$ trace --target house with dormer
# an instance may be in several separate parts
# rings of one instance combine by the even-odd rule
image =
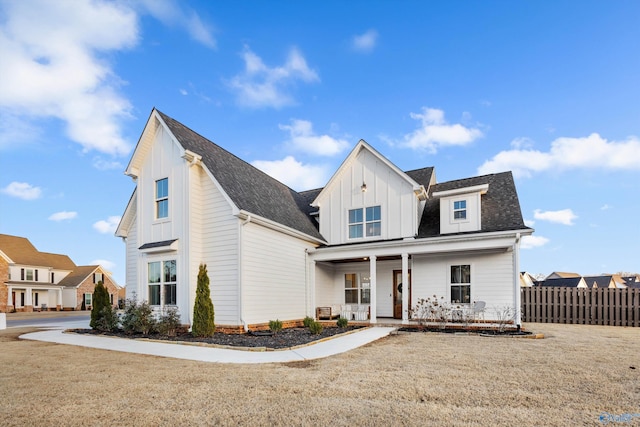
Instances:
[[[374,324],[392,317],[408,323],[410,309],[418,299],[433,296],[464,306],[483,300],[490,307],[520,307],[519,250],[520,239],[534,231],[524,225],[513,178],[509,172],[438,183],[433,166],[405,172],[361,139],[324,187],[298,193],[170,117],[153,108],[125,172],[136,185],[115,234],[125,240],[127,296],[145,300],[158,310],[171,305],[179,309],[183,323],[191,324],[199,264],[207,266],[217,326],[249,330],[275,319],[293,322],[315,316],[317,307],[351,308],[359,320]]]
[[[27,238],[12,235],[0,234],[0,312],[18,311],[19,312],[73,310],[90,309],[92,305],[92,296],[96,284],[102,280],[112,299],[112,304],[116,305],[121,287],[114,281],[109,272],[99,265],[85,266],[78,266],[66,255],[38,251]]]

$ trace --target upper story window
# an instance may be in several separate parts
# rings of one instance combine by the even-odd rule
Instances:
[[[32,269],[21,269],[21,280],[32,281],[34,280],[34,270]]]
[[[156,219],[167,218],[168,216],[168,178],[164,178],[156,181],[155,195],[156,211]]]
[[[104,285],[103,276],[103,274],[101,273],[94,273],[93,282],[95,284],[100,283],[98,282],[103,282]]]
[[[353,209],[349,210],[349,239],[366,237],[381,236],[381,206],[373,206],[372,207]]]
[[[457,201],[453,201],[453,209],[454,219],[457,220],[462,220],[467,218],[467,205],[466,200],[461,200]]]

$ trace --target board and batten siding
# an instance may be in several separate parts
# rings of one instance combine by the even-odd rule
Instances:
[[[262,323],[278,319],[282,321],[302,319],[307,315],[305,302],[308,298],[306,281],[307,272],[306,268],[307,260],[305,249],[314,248],[311,244],[302,240],[250,222],[242,226],[242,237],[241,271],[242,279],[242,302],[244,310],[244,321],[249,324]]]
[[[134,298],[134,295],[140,295],[140,289],[138,289],[138,248],[139,246],[137,238],[137,221],[133,221],[127,235],[126,242],[126,270],[125,274],[126,298],[130,299]]]
[[[381,235],[375,239],[391,239],[414,236],[417,232],[417,221],[418,201],[414,194],[412,185],[376,156],[366,150],[362,150],[347,169],[331,184],[330,191],[318,201],[320,212],[320,232],[332,244],[338,244],[366,240],[366,238],[360,239],[349,239],[348,230],[348,211],[351,209],[381,206]],[[366,191],[361,190],[362,183],[366,184]]]
[[[204,170],[199,168],[197,189],[193,192],[194,198],[192,204],[194,211],[192,215],[193,222],[191,233],[193,246],[199,248],[191,253],[191,268],[193,277],[191,291],[192,301],[195,301],[195,295],[197,284],[197,277],[200,263],[206,264],[210,283],[210,291],[215,311],[215,323],[222,325],[240,325],[238,285],[238,239],[240,222],[238,218],[232,215],[232,207],[210,177]]]
[[[439,256],[414,255],[412,261],[412,301],[414,305],[418,298],[433,298],[434,294],[438,299],[443,296],[446,301],[450,301],[450,266],[471,264],[471,301],[486,301],[486,307],[485,318],[490,319],[496,309],[506,306],[514,307],[513,252],[492,253],[463,256],[459,255]]]

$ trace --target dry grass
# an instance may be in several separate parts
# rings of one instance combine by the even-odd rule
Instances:
[[[271,365],[221,365],[128,354],[15,339],[25,329],[0,331],[0,425],[334,425],[517,425],[521,426],[554,425],[598,425],[600,413],[640,413],[640,328],[536,324],[529,329],[546,334],[545,340],[482,337],[445,334],[410,334],[391,336],[348,353],[320,360]],[[640,418],[635,418],[631,424],[640,424]]]

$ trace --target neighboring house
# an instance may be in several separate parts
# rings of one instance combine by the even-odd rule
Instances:
[[[583,288],[587,288],[589,287],[583,277],[577,276],[579,277],[557,278],[553,278],[538,282],[538,286],[555,287],[564,287]]]
[[[577,278],[581,277],[581,275],[576,273],[570,272],[553,272],[545,278],[545,280],[552,279],[575,278]]]
[[[437,183],[433,167],[404,172],[364,141],[358,143],[323,189],[296,192],[161,112],[153,109],[125,172],[137,183],[115,234],[126,241],[126,276],[127,296],[146,300],[157,309],[168,306],[178,307],[183,324],[191,324],[199,264],[207,264],[217,326],[249,329],[276,319],[294,322],[315,314],[316,307],[349,305],[374,324],[382,318],[398,318],[407,323],[410,309],[418,299],[435,295],[460,305],[484,300],[488,307],[520,307],[519,248],[520,238],[534,232],[524,224],[512,175],[508,172]],[[518,309],[515,323],[520,324]]]
[[[601,275],[599,276],[584,276],[585,284],[586,282],[587,287],[592,288],[621,288],[625,286],[618,286],[616,282],[613,277],[614,276],[608,275]]]
[[[529,287],[536,286],[537,282],[537,280],[530,274],[526,272],[521,272],[520,275],[520,286],[523,287]]]
[[[99,280],[103,280],[110,294],[117,294],[120,288],[101,266],[78,266],[66,255],[47,253],[38,251],[27,238],[22,237],[0,234],[0,312],[9,311],[34,311],[73,309],[81,309],[83,299],[88,301],[92,298],[85,295],[92,294],[94,286]]]

